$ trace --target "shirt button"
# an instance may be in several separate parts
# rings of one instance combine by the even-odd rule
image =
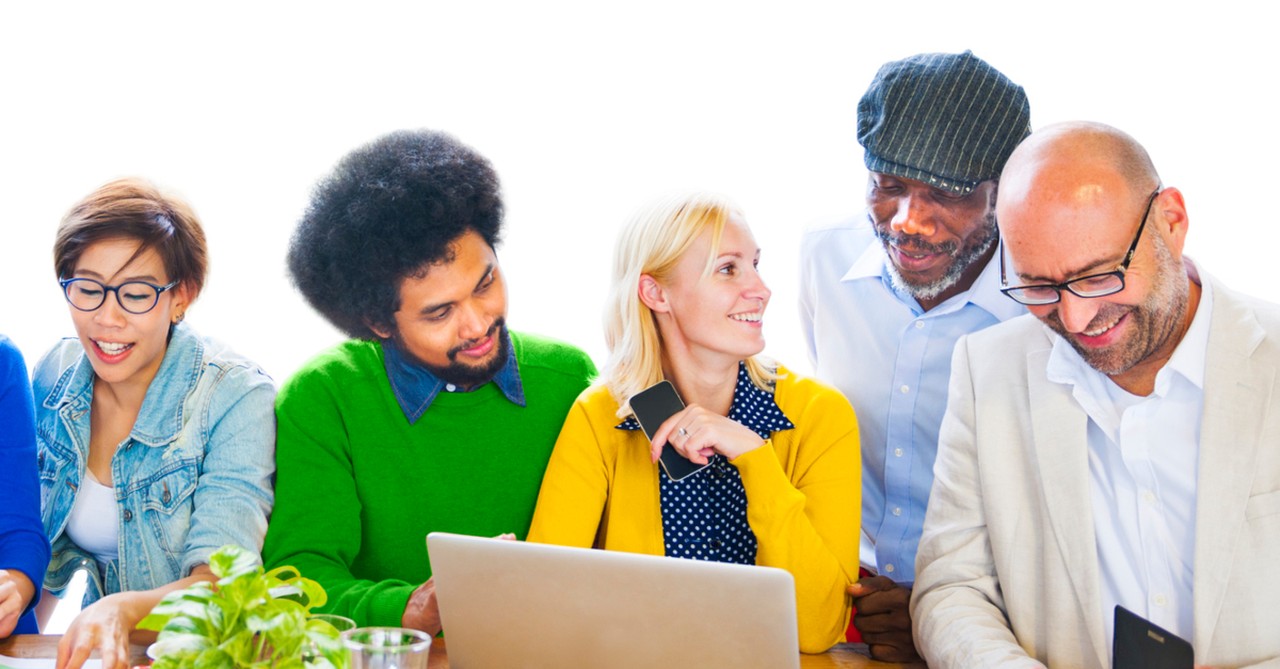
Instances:
[[[445,385],[445,389],[449,392],[454,392],[458,389],[457,388],[454,384],[450,383]]]
[[[902,457],[904,452],[902,448],[899,447],[894,449],[894,453],[895,457]]]
[[[711,547],[715,549],[719,549],[722,545],[722,541],[718,539],[714,539],[709,542]]]
[[[1149,504],[1152,504],[1157,500],[1153,492],[1149,490],[1144,490],[1141,495],[1143,501]]]
[[[1159,607],[1164,607],[1167,603],[1167,598],[1162,594],[1158,594],[1154,596],[1153,601],[1154,604]]]
[[[923,329],[925,325],[923,321],[922,320],[919,320],[915,321],[915,327],[918,329]]]
[[[885,565],[884,570],[887,573],[892,573],[896,570],[894,565],[890,563]]]
[[[133,515],[130,509],[126,509],[123,513],[123,521],[127,522],[131,521]]]
[[[896,507],[892,509],[892,514],[895,516],[900,516],[902,512],[901,508],[900,507]]]
[[[904,384],[900,387],[900,391],[905,394],[906,393],[908,393],[910,389],[908,385]]]

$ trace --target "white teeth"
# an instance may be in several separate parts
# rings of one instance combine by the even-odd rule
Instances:
[[[113,342],[95,341],[98,347],[105,353],[109,355],[116,355],[131,347],[133,345]]]
[[[762,319],[762,312],[750,312],[752,313],[734,314],[729,317],[739,321],[752,322],[760,322]]]
[[[1118,321],[1116,321],[1104,327],[1091,330],[1084,331],[1083,334],[1090,337],[1095,337],[1105,333],[1114,327]]]

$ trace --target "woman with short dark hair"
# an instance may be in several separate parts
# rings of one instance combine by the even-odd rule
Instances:
[[[89,574],[84,609],[71,624],[59,647],[60,665],[76,669],[94,649],[100,650],[104,669],[126,666],[129,634],[165,593],[213,578],[207,564],[210,553],[227,543],[260,552],[272,499],[275,430],[272,382],[256,365],[197,333],[182,321],[204,284],[208,256],[202,227],[188,205],[139,179],[121,179],[104,185],[75,206],[58,227],[53,260],[78,337],[61,341],[41,360],[33,374],[44,529],[53,546],[53,559],[43,582],[46,589],[60,596],[74,572],[84,568]]]

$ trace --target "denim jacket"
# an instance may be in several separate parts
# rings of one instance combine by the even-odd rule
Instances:
[[[43,586],[60,597],[75,571],[84,567],[89,574],[85,605],[106,594],[155,588],[183,578],[222,545],[232,543],[260,552],[273,499],[275,427],[273,382],[256,365],[215,342],[201,337],[185,324],[175,326],[159,370],[149,386],[132,432],[118,447],[110,465],[117,503],[119,557],[101,569],[95,559],[72,542],[64,532],[87,462],[90,439],[90,412],[95,374],[79,339],[64,339],[40,360],[33,374],[43,525],[54,552]]]

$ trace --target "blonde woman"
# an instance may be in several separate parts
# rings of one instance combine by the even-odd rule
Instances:
[[[606,310],[606,337],[611,355],[599,383],[579,396],[563,427],[544,478],[529,537],[531,541],[697,559],[765,565],[787,569],[795,578],[801,652],[822,652],[841,641],[848,621],[844,587],[856,579],[860,499],[859,447],[854,412],[839,391],[758,358],[765,345],[761,324],[771,294],[757,270],[760,252],[740,212],[724,199],[709,195],[693,195],[660,202],[640,212],[623,231],[616,250],[611,299]],[[665,378],[674,385],[687,407],[662,424],[651,443],[640,430],[627,401],[638,392]],[[668,441],[684,457],[707,468],[674,482],[655,462]]]

